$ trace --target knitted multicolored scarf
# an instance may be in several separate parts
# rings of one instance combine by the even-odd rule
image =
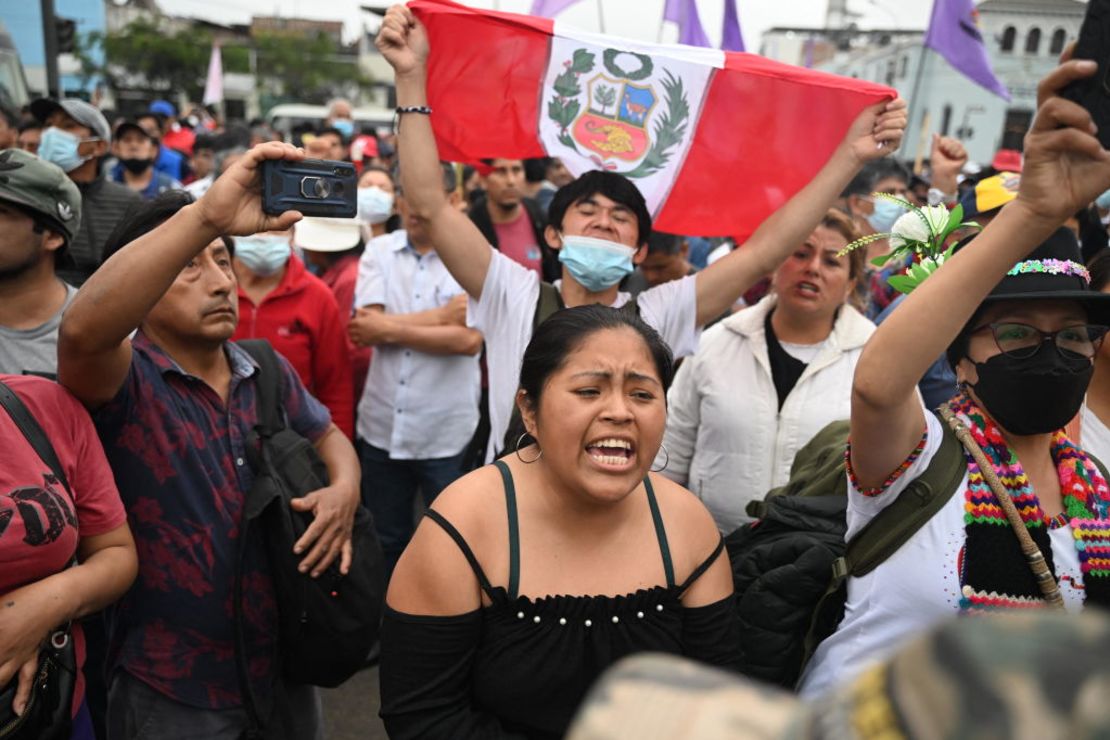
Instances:
[[[1064,516],[1055,519],[1045,514],[1018,459],[1009,448],[997,426],[963,393],[948,402],[955,415],[967,426],[1011,496],[1034,542],[1040,549],[1050,568],[1054,568],[1049,529],[1070,524],[1078,552],[1087,603],[1110,607],[1110,488],[1095,463],[1060,430],[1053,436],[1051,454],[1057,466],[1063,499]],[[1026,609],[1046,606],[1009,522],[976,462],[969,456],[969,473],[965,507],[966,546],[961,565],[962,610],[975,612],[999,609]]]

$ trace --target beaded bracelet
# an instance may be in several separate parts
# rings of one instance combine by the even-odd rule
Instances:
[[[393,122],[393,128],[394,134],[398,134],[400,118],[403,114],[418,114],[431,116],[433,110],[427,106],[396,106]]]

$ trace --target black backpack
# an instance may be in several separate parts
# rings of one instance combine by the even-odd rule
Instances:
[[[302,556],[293,554],[293,545],[311,522],[311,515],[292,511],[290,501],[327,485],[327,469],[311,442],[285,426],[280,390],[281,370],[277,354],[266,340],[249,340],[236,343],[257,361],[261,369],[258,380],[259,422],[247,439],[248,458],[256,478],[245,502],[240,543],[246,543],[248,536],[262,536],[273,580],[280,621],[279,658],[284,677],[290,682],[331,688],[340,685],[361,668],[378,636],[385,595],[384,561],[370,513],[360,505],[353,525],[353,561],[346,577],[339,573],[338,560],[316,579],[296,570]],[[244,547],[236,568],[235,595],[237,654],[246,699],[250,696],[243,659],[241,566]]]
[[[757,520],[739,528],[725,538],[732,565],[737,609],[742,635],[742,672],[755,678],[789,688],[794,688],[821,641],[833,633],[843,618],[848,576],[864,577],[893,554],[951,499],[967,470],[967,460],[962,446],[945,423],[941,446],[925,472],[845,544],[847,506],[845,460],[849,421],[836,421],[826,426],[796,454],[787,485],[770,491],[764,500],[750,502],[746,511]]]

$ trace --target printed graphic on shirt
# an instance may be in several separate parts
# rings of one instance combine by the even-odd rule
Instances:
[[[43,486],[23,486],[0,495],[0,541],[7,536],[19,536],[19,527],[11,528],[13,522],[22,522],[22,542],[35,547],[52,544],[61,537],[67,526],[77,527],[77,519],[65,493],[59,490],[57,479],[52,475],[44,474]]]

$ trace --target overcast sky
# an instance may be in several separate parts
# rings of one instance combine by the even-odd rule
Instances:
[[[165,12],[231,23],[247,23],[251,15],[279,15],[344,21],[347,38],[354,38],[364,24],[372,24],[372,16],[359,10],[360,4],[380,4],[386,0],[158,0]],[[584,30],[599,31],[598,7],[602,5],[606,33],[655,42],[659,37],[663,0],[579,0],[578,4],[564,12],[559,18]],[[823,25],[828,0],[737,0],[742,29],[748,49],[758,51],[762,32],[774,26],[798,26],[813,27]],[[864,27],[893,27],[923,29],[927,22],[932,0],[849,0],[849,9],[862,14],[860,25]],[[712,42],[720,41],[723,0],[697,0],[702,22]],[[466,5],[524,13],[530,9],[533,0],[461,0]],[[673,42],[677,37],[677,29],[670,23],[663,25],[662,41]]]

